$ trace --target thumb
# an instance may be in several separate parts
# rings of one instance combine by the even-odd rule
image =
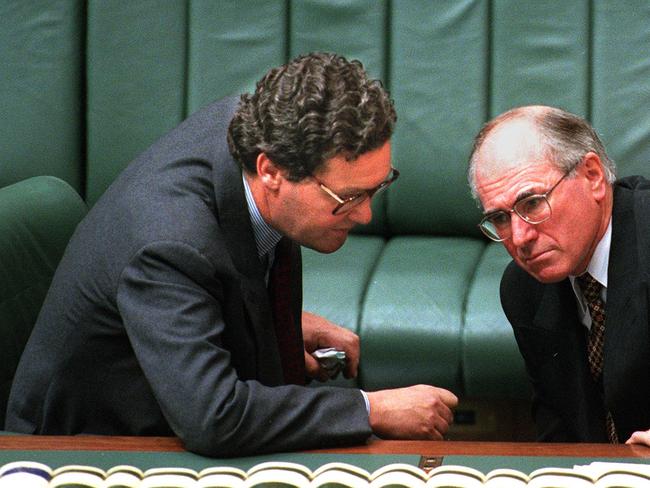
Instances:
[[[305,366],[307,376],[317,380],[322,381],[321,376],[320,366],[318,362],[312,355],[306,351],[304,352]]]
[[[451,392],[447,390],[442,388],[438,388],[438,393],[439,391],[440,398],[447,407],[451,408],[455,408],[458,404],[458,398]]]

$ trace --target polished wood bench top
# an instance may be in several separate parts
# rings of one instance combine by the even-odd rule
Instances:
[[[504,456],[575,456],[577,457],[650,458],[650,447],[639,445],[582,444],[566,443],[490,442],[452,441],[400,441],[372,440],[364,445],[332,449],[321,449],[304,452],[354,454],[414,454],[428,456],[463,455]],[[161,451],[176,452],[185,450],[180,440],[172,437],[124,437],[102,436],[60,436],[2,435],[0,439],[0,450],[75,450],[104,451]]]

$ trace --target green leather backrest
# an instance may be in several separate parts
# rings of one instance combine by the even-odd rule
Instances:
[[[592,120],[623,174],[639,173],[649,175],[650,145],[650,67],[647,54],[650,47],[650,4],[644,1],[618,2],[614,0],[584,1],[544,0],[440,1],[393,2],[391,85],[401,115],[396,142],[395,159],[404,176],[388,197],[388,221],[394,233],[454,234],[467,235],[476,232],[477,212],[467,193],[465,181],[466,160],[471,149],[472,138],[484,121],[513,106],[540,103],[560,106]]]
[[[207,103],[223,96],[253,90],[255,83],[265,71],[300,53],[316,50],[337,51],[362,60],[374,77],[385,78],[387,57],[384,39],[388,2],[351,1],[344,4],[313,0],[292,2],[256,0],[217,2],[209,0],[186,2],[154,2],[122,0],[107,2],[99,0],[88,3],[88,125],[87,200],[94,202],[125,164],[163,133],[175,126],[185,117]],[[377,218],[374,228],[379,229],[383,220],[381,205],[376,205]]]
[[[69,182],[91,206],[132,158],[202,105],[223,96],[252,90],[256,80],[268,69],[304,52],[328,49],[362,61],[372,76],[382,79],[395,100],[399,120],[393,142],[393,164],[402,171],[399,182],[373,202],[374,219],[339,252],[326,257],[306,252],[305,297],[313,309],[357,331],[363,339],[366,369],[360,374],[362,384],[378,387],[412,380],[454,386],[459,382],[471,396],[495,391],[493,378],[516,370],[506,382],[499,380],[501,391],[517,396],[525,380],[511,332],[498,304],[498,281],[508,257],[500,246],[486,242],[475,227],[480,214],[468,191],[464,171],[474,135],[485,121],[512,106],[534,103],[557,105],[588,118],[600,133],[621,174],[650,174],[650,3],[646,0],[231,0],[0,0],[0,188],[33,175],[50,174]],[[34,288],[37,297],[19,302],[29,310],[22,323],[31,324],[49,279],[47,272]],[[0,286],[13,286],[11,277],[0,277]],[[0,261],[13,254],[0,248]],[[8,317],[23,316],[3,308]],[[402,340],[392,348],[395,336]]]
[[[51,1],[22,1],[0,0],[0,187],[33,176],[45,174],[55,175],[67,181],[80,191],[85,163],[82,156],[85,136],[83,128],[83,21],[81,10],[77,2],[57,0]]]
[[[62,180],[52,177],[40,176],[0,188],[0,358],[0,427],[4,424],[6,404],[12,379],[21,353],[35,321],[48,288],[55,269],[76,226],[86,212],[86,206],[74,189]]]
[[[0,119],[0,186],[39,173],[59,176],[81,192],[92,205],[123,167],[142,150],[201,106],[223,95],[248,91],[265,70],[305,51],[332,50],[363,61],[373,77],[381,78],[391,90],[397,106],[399,120],[394,141],[394,164],[403,171],[399,183],[375,204],[375,221],[364,232],[392,234],[476,235],[477,210],[466,189],[465,165],[473,136],[485,120],[515,105],[534,103],[555,104],[586,117],[594,123],[623,174],[649,174],[646,163],[650,157],[650,65],[650,4],[645,0],[543,0],[286,0],[282,1],[250,0],[226,1],[200,0],[61,0],[26,2],[0,1],[0,98],[3,104]]]

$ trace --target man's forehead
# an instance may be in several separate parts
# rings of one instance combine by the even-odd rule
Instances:
[[[533,162],[494,171],[489,174],[483,174],[477,178],[477,188],[479,199],[485,212],[490,212],[499,209],[506,209],[512,207],[516,201],[527,196],[547,190],[549,186],[558,175],[559,170],[553,165],[547,162]]]
[[[318,171],[318,177],[338,178],[342,180],[354,181],[359,180],[362,182],[378,180],[380,182],[389,176],[391,171],[391,145],[389,140],[385,144],[378,148],[365,153],[353,160],[349,160],[345,155],[337,155],[327,160]]]
[[[528,120],[517,119],[505,122],[493,129],[481,146],[477,159],[480,172],[513,167],[529,161],[542,161],[543,145],[539,134]]]

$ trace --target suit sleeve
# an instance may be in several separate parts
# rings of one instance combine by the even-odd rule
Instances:
[[[212,456],[238,456],[272,451],[304,449],[364,442],[371,434],[363,398],[359,390],[344,388],[309,388],[289,385],[285,386],[267,387],[256,381],[241,381],[231,364],[230,353],[223,345],[224,328],[239,325],[224,323],[221,303],[225,299],[224,284],[218,276],[224,276],[211,261],[189,245],[177,242],[159,242],[147,246],[138,252],[122,272],[119,282],[117,297],[118,307],[137,358],[163,413],[174,431],[189,450]]]

